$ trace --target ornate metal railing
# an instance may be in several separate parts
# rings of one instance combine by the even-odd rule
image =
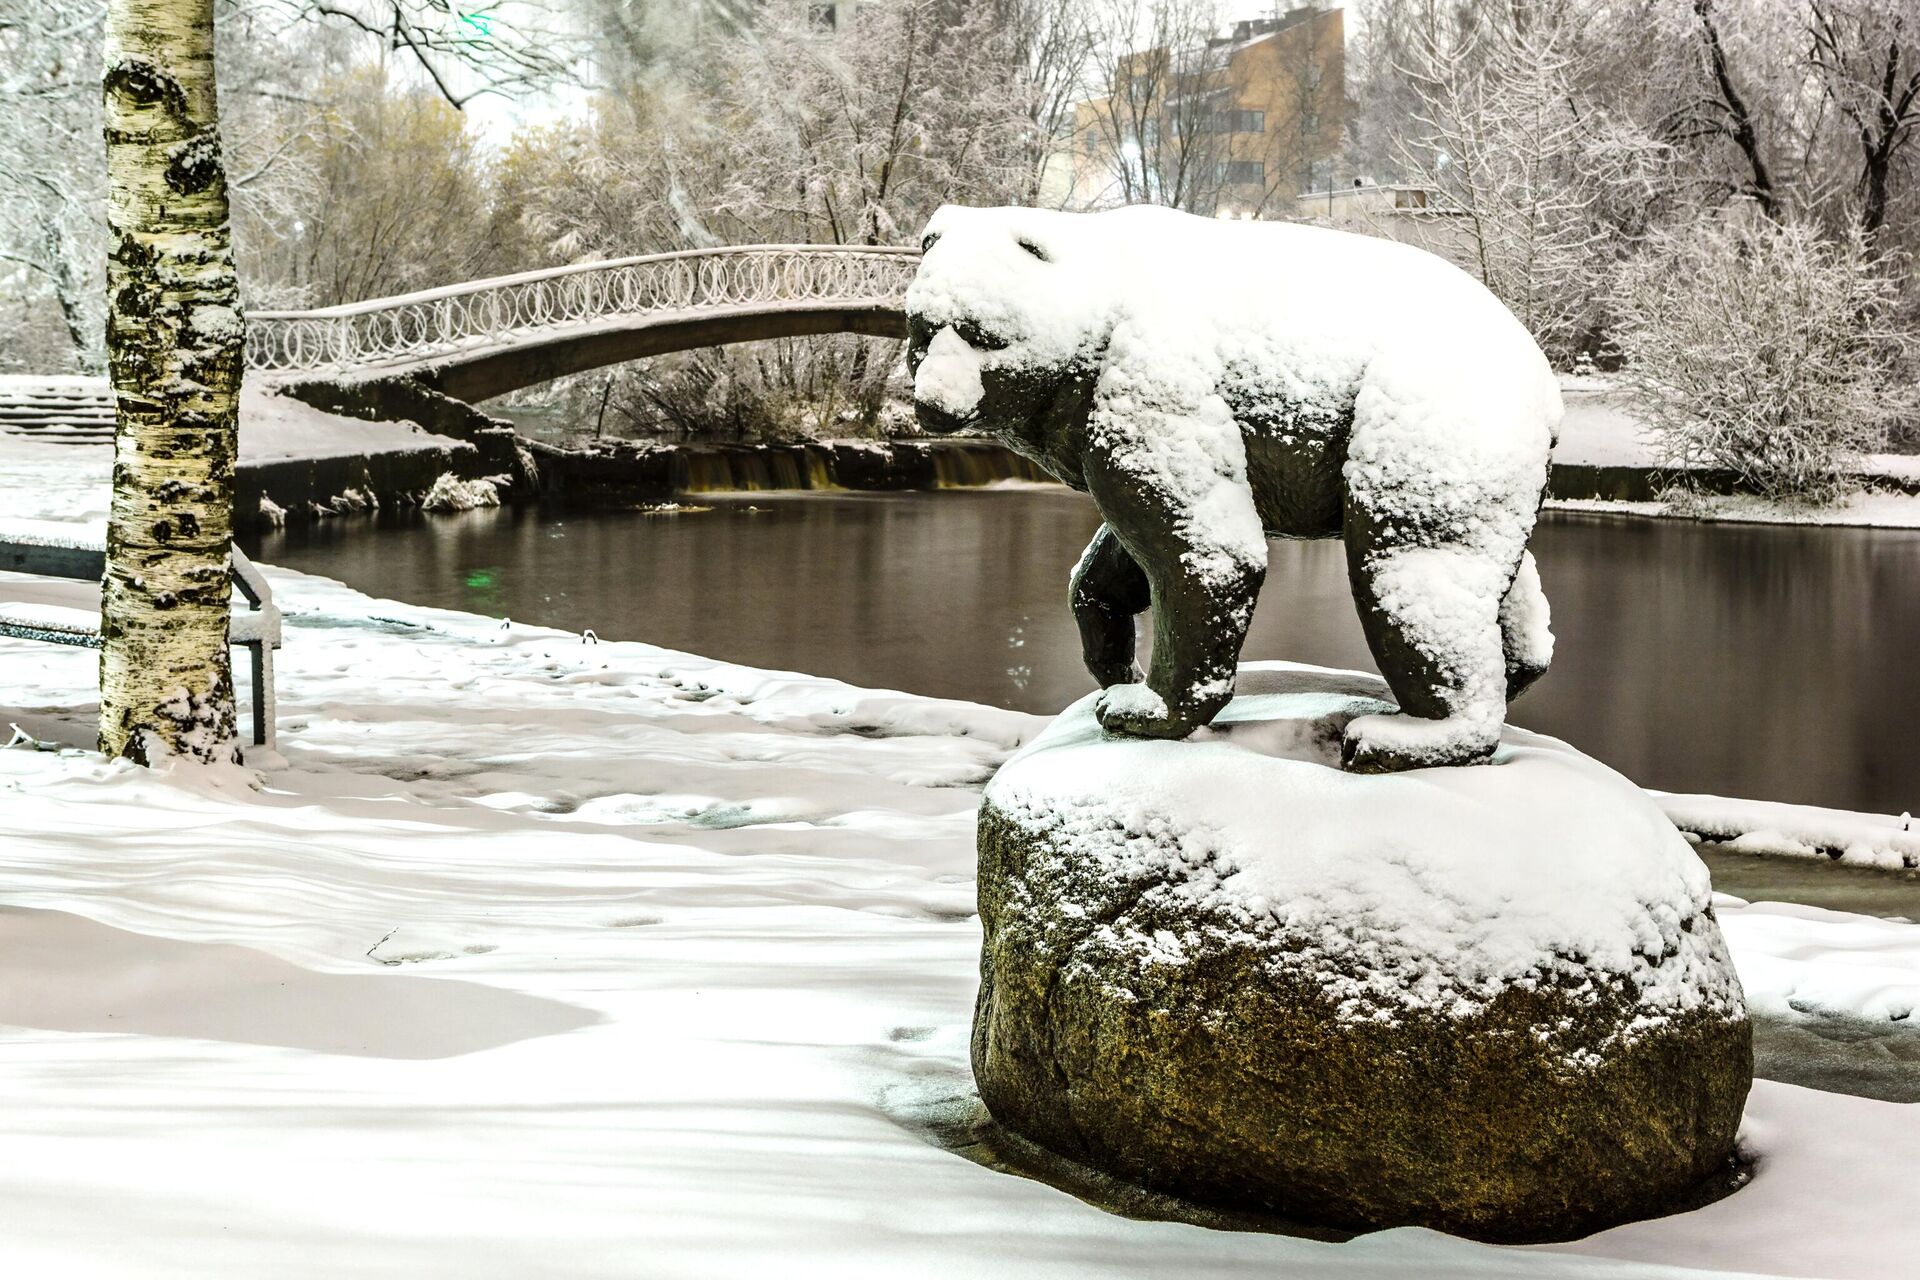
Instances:
[[[345,370],[405,363],[485,348],[535,331],[589,326],[609,319],[800,305],[900,305],[918,262],[917,249],[812,245],[755,245],[661,254],[590,263],[485,280],[406,295],[308,311],[253,311],[248,314],[247,366],[264,371]]]

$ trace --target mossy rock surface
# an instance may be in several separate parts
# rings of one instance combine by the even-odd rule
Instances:
[[[1242,671],[1241,695],[1214,734],[1187,744],[1102,739],[1084,701],[1000,772],[979,815],[980,905],[986,936],[972,1060],[983,1099],[1001,1125],[1058,1153],[1157,1191],[1355,1228],[1419,1224],[1492,1240],[1553,1240],[1680,1208],[1729,1165],[1752,1070],[1751,1031],[1697,857],[1635,787],[1561,743],[1511,730],[1494,765],[1362,779],[1337,769],[1343,721],[1378,708],[1367,678],[1271,666]]]

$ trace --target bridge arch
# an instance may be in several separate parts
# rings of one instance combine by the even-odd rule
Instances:
[[[657,354],[736,342],[839,332],[905,337],[904,295],[920,259],[917,249],[834,245],[752,245],[642,256],[529,272],[395,297],[308,311],[249,312],[247,366],[256,375],[278,383],[352,383],[407,377],[471,403],[559,377]]]

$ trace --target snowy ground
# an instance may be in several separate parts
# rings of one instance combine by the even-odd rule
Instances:
[[[22,730],[0,772],[0,1274],[71,1276],[1119,1276],[1542,1277],[1761,1274],[1882,1279],[1920,1253],[1908,1182],[1920,1149],[1920,1108],[1759,1082],[1747,1115],[1755,1182],[1716,1206],[1547,1250],[1498,1250],[1408,1229],[1339,1245],[1116,1218],[1039,1183],[988,1170],[941,1145],[971,1104],[965,1045],[977,964],[970,820],[984,778],[1040,721],[1013,712],[887,693],[372,599],[318,578],[273,573],[289,629],[280,673],[282,759],[215,779],[152,774],[90,754],[94,654],[0,640],[0,723]],[[1754,1008],[1775,1017],[1903,1022],[1920,995],[1920,925],[1725,899],[1721,915]],[[7,442],[0,464],[0,511],[75,520],[104,514],[104,451]],[[1817,845],[1811,818],[1760,808],[1754,826]]]
[[[980,782],[1039,721],[1017,713],[890,694],[370,599],[320,579],[274,575],[289,623],[282,673],[283,765],[213,781],[153,775],[78,751],[1,750],[0,1071],[0,1202],[10,1206],[0,1256],[11,1272],[67,1275],[1121,1275],[1676,1275],[1677,1269],[1881,1278],[1887,1259],[1920,1249],[1901,1171],[1920,1155],[1920,1109],[1761,1083],[1748,1118],[1761,1169],[1752,1187],[1705,1211],[1612,1232],[1543,1257],[1400,1230],[1337,1245],[1123,1220],[943,1150],[933,1134],[969,1100],[966,1045],[978,934],[972,911],[971,815]],[[1755,942],[1745,908],[1727,905],[1727,927],[1755,1004],[1785,1003],[1819,974],[1831,1005],[1884,1017],[1883,992],[1920,976],[1920,927],[1841,917],[1829,941]],[[89,653],[0,643],[0,705],[42,742],[85,742],[92,699]],[[1866,946],[1878,965],[1861,981],[1846,969]],[[1623,1270],[1618,1258],[1663,1259],[1669,1269]]]

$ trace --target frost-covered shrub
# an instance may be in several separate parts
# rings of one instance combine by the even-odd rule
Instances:
[[[1829,500],[1837,496],[1851,461],[1882,443],[1891,427],[1916,404],[1905,336],[1895,324],[1896,288],[1887,264],[1858,235],[1834,241],[1808,225],[1707,220],[1655,233],[1618,274],[1615,339],[1627,359],[1627,378],[1643,407],[1660,463],[1673,468],[1726,468],[1763,496]]]

